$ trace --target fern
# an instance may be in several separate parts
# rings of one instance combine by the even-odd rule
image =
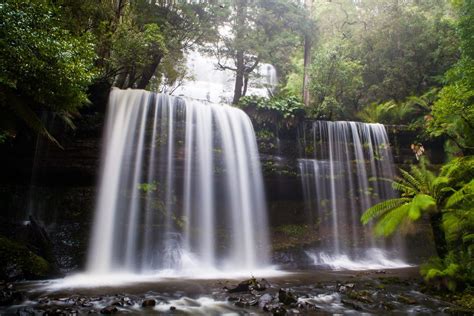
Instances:
[[[404,181],[393,181],[392,184],[392,188],[404,194],[405,195],[414,195],[416,194],[416,190]]]
[[[456,191],[447,199],[446,206],[448,208],[450,208],[460,204],[461,202],[470,203],[474,200],[474,180],[471,180],[470,182],[465,185],[460,189]]]
[[[378,222],[375,227],[375,231],[376,235],[381,236],[388,236],[392,234],[398,227],[401,223],[407,216],[410,210],[410,204],[405,204],[401,206],[392,210],[392,211],[386,213]]]
[[[411,198],[397,198],[393,199],[390,199],[377,204],[371,207],[365,211],[361,218],[361,223],[366,224],[373,219],[379,217],[384,214],[410,202]]]
[[[411,186],[419,191],[421,189],[422,185],[416,178],[407,171],[402,169],[399,169],[401,174],[403,178],[406,182],[410,183]]]

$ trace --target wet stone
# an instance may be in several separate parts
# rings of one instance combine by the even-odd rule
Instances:
[[[147,299],[142,302],[142,307],[154,307],[156,305],[156,301],[153,299]]]
[[[399,295],[397,299],[400,302],[406,304],[413,305],[417,303],[417,301],[416,300],[412,298],[407,296]]]
[[[266,305],[272,302],[273,298],[272,294],[266,293],[265,294],[261,296],[258,300],[258,304],[260,308],[262,308]]]
[[[278,297],[279,301],[285,305],[289,305],[293,303],[297,303],[297,298],[294,294],[289,291],[286,291],[282,289],[280,289],[278,295]]]
[[[104,308],[99,312],[102,314],[113,314],[118,312],[118,310],[116,306],[108,306]]]
[[[349,299],[342,299],[341,301],[344,305],[348,306],[353,309],[359,311],[363,310],[364,308],[364,306],[360,303],[356,301]]]

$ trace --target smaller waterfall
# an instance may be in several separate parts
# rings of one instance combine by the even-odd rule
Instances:
[[[306,126],[303,135],[304,158],[299,160],[299,165],[308,220],[321,237],[320,258],[314,262],[327,263],[342,258],[354,260],[361,260],[374,253],[366,251],[375,248],[388,250],[403,256],[403,248],[402,243],[397,237],[387,243],[381,239],[376,239],[371,231],[371,227],[365,227],[361,225],[360,220],[361,214],[373,204],[388,198],[393,197],[395,193],[387,179],[393,179],[395,174],[392,156],[387,135],[383,125],[341,121],[337,122],[315,121]]]
[[[217,64],[218,60],[211,56],[202,54],[196,51],[192,51],[187,54],[187,67],[190,77],[182,81],[180,85],[169,89],[173,95],[190,97],[191,98],[214,103],[229,103],[232,101],[235,81],[235,72],[228,70],[224,70],[218,69]],[[260,64],[252,74],[247,88],[246,95],[267,96],[272,92],[278,84],[276,70],[274,66],[269,64]]]
[[[88,272],[96,274],[119,272],[140,273],[154,273],[165,269],[180,270],[193,269],[204,270],[223,269],[252,271],[269,263],[268,240],[263,184],[256,141],[252,125],[247,115],[237,108],[155,94],[141,90],[122,90],[114,89],[110,95],[104,139],[104,148],[98,198],[88,258]]]

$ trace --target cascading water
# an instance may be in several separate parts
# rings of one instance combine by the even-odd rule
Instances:
[[[380,239],[375,239],[370,227],[363,227],[360,223],[361,214],[372,205],[395,194],[387,180],[394,177],[394,166],[388,138],[383,125],[341,121],[336,122],[316,121],[305,126],[303,135],[304,159],[300,159],[299,163],[308,220],[321,237],[321,244],[318,255],[312,252],[308,254],[318,264],[334,265],[337,261],[337,268],[344,267],[345,260],[348,268],[355,266],[351,260],[365,260],[369,257],[375,261],[374,266],[387,266],[383,251],[390,249],[392,257],[403,257],[403,247],[400,238],[396,237],[387,243]],[[392,265],[401,266],[403,262],[397,261]]]
[[[228,70],[223,70],[216,68],[217,60],[211,56],[207,56],[196,51],[190,51],[187,57],[187,68],[191,78],[186,78],[176,86],[168,88],[167,92],[177,96],[184,96],[215,103],[229,103],[232,101],[235,82],[235,72]],[[257,68],[248,84],[246,95],[268,96],[269,92],[272,92],[278,84],[276,70],[273,65],[262,63]]]
[[[117,272],[152,273],[164,269],[182,270],[191,269],[226,269],[251,270],[268,264],[268,243],[263,184],[257,147],[252,125],[247,115],[240,110],[229,106],[212,104],[138,90],[122,90],[114,89],[110,95],[105,132],[104,148],[98,198],[87,267],[88,272],[98,274]]]

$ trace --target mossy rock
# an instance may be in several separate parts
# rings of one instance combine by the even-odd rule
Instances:
[[[50,265],[45,259],[33,253],[25,246],[17,242],[11,240],[4,237],[0,236],[0,279],[5,280],[36,279],[46,278],[50,272]]]

